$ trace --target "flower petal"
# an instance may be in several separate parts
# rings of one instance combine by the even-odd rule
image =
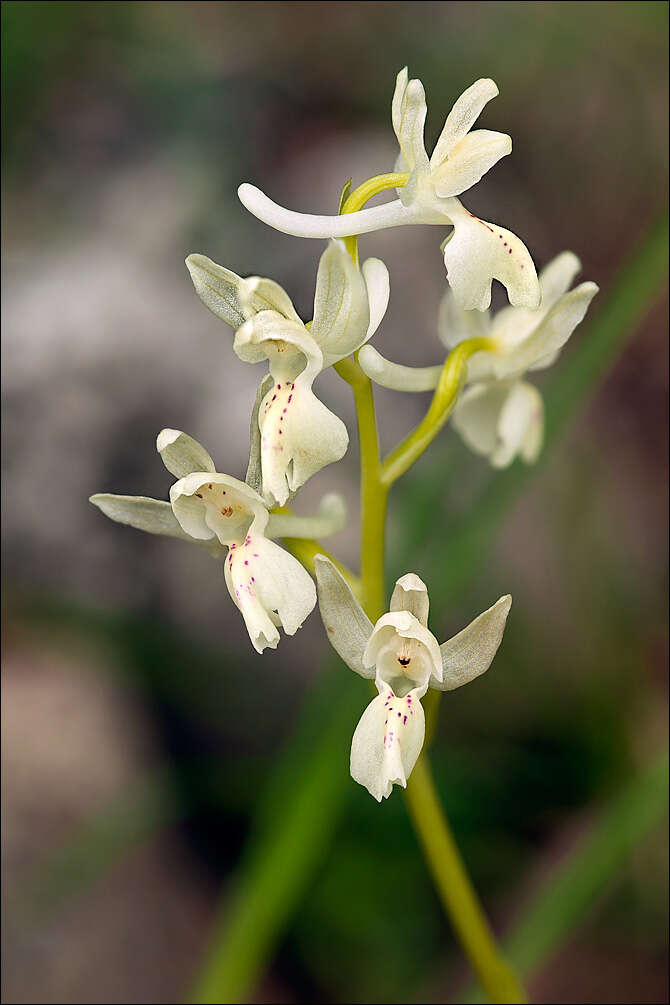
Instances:
[[[507,467],[518,454],[528,463],[534,462],[539,454],[543,440],[544,410],[542,398],[536,387],[524,381],[516,381],[512,387],[502,407],[497,426],[497,446],[490,456],[491,464],[497,468]]]
[[[438,336],[445,347],[451,349],[467,339],[489,336],[491,328],[491,318],[488,311],[466,310],[459,305],[452,289],[447,288],[440,303],[438,315]]]
[[[499,93],[498,88],[494,81],[489,78],[481,78],[471,85],[456,101],[446,120],[441,134],[433,151],[430,161],[431,170],[437,168],[451,152],[454,147],[465,137],[487,103]]]
[[[343,458],[348,446],[348,434],[345,424],[316,398],[312,390],[310,378],[306,371],[293,381],[279,381],[271,387],[261,405],[259,424],[261,435],[261,461],[264,494],[270,493],[281,506],[287,501],[290,492],[295,491],[323,467]]]
[[[279,638],[276,625],[282,626],[287,635],[294,635],[316,604],[316,590],[312,579],[297,559],[272,541],[268,541],[263,535],[250,532],[242,544],[231,546],[224,565],[225,578],[231,597],[243,615],[252,643],[259,653],[266,647],[276,648]]]
[[[406,169],[412,172],[417,168],[420,173],[428,170],[428,159],[424,145],[424,128],[427,110],[424,88],[419,79],[408,80],[408,71],[406,67],[398,73],[392,104],[392,122]]]
[[[290,381],[307,368],[313,379],[322,367],[323,357],[317,343],[302,323],[287,319],[277,312],[268,310],[257,313],[236,331],[233,347],[240,360],[253,364],[268,359],[270,364],[270,371],[277,380]]]
[[[425,734],[425,717],[419,698],[412,691],[402,699],[396,697],[390,689],[384,688],[365,710],[356,728],[352,741],[350,760],[350,769],[352,778],[367,789],[378,802],[389,796],[395,783],[405,787],[423,746]]]
[[[370,318],[366,285],[363,276],[342,243],[332,240],[320,260],[317,275],[313,320],[309,331],[323,353],[323,367],[330,366],[356,350],[366,339]]]
[[[501,412],[509,394],[510,384],[500,382],[487,384],[476,384],[466,389],[459,398],[452,416],[453,427],[460,435],[468,447],[476,453],[490,456],[498,444],[498,425]]]
[[[469,682],[484,673],[489,667],[500,645],[512,600],[511,596],[507,595],[502,597],[490,608],[475,619],[464,629],[455,636],[440,646],[443,669],[443,682],[431,682],[431,686],[439,690],[446,691],[455,689]]]
[[[208,540],[216,536],[224,546],[244,539],[253,523],[256,532],[262,531],[268,520],[267,510],[258,494],[245,483],[225,474],[214,472],[195,472],[182,478],[171,487],[170,500],[174,514],[183,530],[192,537],[201,540]]]
[[[409,573],[397,579],[390,603],[390,612],[403,611],[409,611],[424,627],[428,624],[429,602],[428,591],[422,580],[415,573]]]
[[[412,687],[420,688],[423,695],[432,676],[440,680],[442,672],[439,646],[434,636],[413,614],[406,610],[396,610],[382,616],[376,623],[363,655],[363,662],[366,667],[376,666],[376,678],[392,688],[397,693],[405,693]]]
[[[169,472],[179,479],[193,472],[215,472],[215,464],[210,456],[203,446],[187,434],[178,430],[166,428],[158,434],[156,446],[165,466]]]
[[[330,560],[318,554],[315,558],[315,565],[320,613],[330,643],[347,666],[362,677],[372,679],[375,675],[374,669],[366,668],[363,662],[363,654],[373,630],[372,624],[355,597],[345,579]]]
[[[539,370],[551,365],[577,326],[581,323],[593,298],[600,289],[595,283],[585,282],[573,290],[561,296],[533,333],[514,355],[513,361],[519,368],[518,372]]]
[[[477,453],[487,456],[493,466],[499,468],[508,466],[519,453],[528,462],[535,460],[542,442],[543,414],[542,398],[538,390],[526,382],[517,380],[512,382],[503,381],[486,384],[477,384],[466,389],[457,403],[452,419],[454,426],[468,447]]]
[[[512,140],[508,135],[488,130],[476,130],[463,138],[440,166],[432,171],[431,178],[436,194],[443,198],[459,195],[477,183],[502,157],[510,154],[512,150]]]
[[[449,281],[458,304],[466,310],[485,310],[490,306],[492,280],[497,279],[506,287],[511,305],[537,309],[540,301],[540,289],[532,258],[523,243],[509,231],[475,217],[453,200],[456,205],[450,212],[455,229],[444,247],[444,259]]]
[[[256,313],[267,310],[277,312],[285,318],[303,324],[295,309],[289,296],[281,286],[272,280],[263,277],[253,276],[240,281],[238,297],[242,311],[246,319],[252,318]]]
[[[236,330],[244,322],[245,317],[239,301],[239,291],[240,277],[233,272],[215,263],[204,255],[190,254],[185,261],[195,288],[201,300],[210,311]]]
[[[390,295],[390,285],[388,269],[380,259],[370,258],[365,261],[362,266],[362,271],[367,290],[369,310],[369,324],[365,340],[368,341],[376,332],[386,312]]]

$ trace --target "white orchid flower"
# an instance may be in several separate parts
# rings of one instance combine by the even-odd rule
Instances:
[[[315,606],[316,592],[312,578],[295,558],[271,540],[271,536],[312,536],[315,531],[322,536],[342,528],[345,515],[339,497],[325,497],[320,515],[315,519],[269,514],[261,496],[248,484],[226,474],[218,473],[211,457],[198,442],[179,430],[165,429],[158,435],[157,448],[167,469],[179,479],[170,489],[170,502],[148,498],[107,494],[92,495],[90,501],[111,519],[151,533],[170,536],[202,545],[216,558],[224,558],[225,581],[231,596],[243,616],[253,646],[260,654],[266,647],[275,648],[279,641],[278,625],[289,635],[294,634]]]
[[[383,318],[389,299],[388,271],[379,259],[368,259],[359,271],[340,242],[332,241],[321,257],[317,274],[313,321],[307,325],[301,321],[287,293],[276,282],[255,276],[245,280],[201,255],[190,255],[186,262],[197,291],[207,308],[235,329],[234,350],[243,361],[253,363],[268,360],[272,381],[261,402],[258,417],[261,447],[262,492],[268,503],[283,503],[319,469],[342,458],[349,444],[345,424],[315,397],[311,386],[320,372],[358,349],[374,334]]]
[[[582,321],[599,286],[592,282],[585,282],[572,290],[568,289],[581,267],[578,257],[567,251],[560,254],[543,269],[539,278],[542,295],[542,307],[535,311],[507,306],[494,315],[462,310],[451,290],[447,290],[439,307],[438,334],[448,351],[468,339],[485,338],[489,347],[476,353],[467,362],[467,387],[458,400],[452,418],[454,426],[471,449],[488,457],[493,467],[506,467],[518,455],[529,464],[537,459],[543,442],[544,406],[539,390],[522,378],[526,373],[547,368],[553,364],[578,324]],[[443,365],[417,368],[395,365],[369,346],[360,351],[359,362],[366,374],[380,384],[397,390],[422,391],[435,389],[439,381]]]
[[[372,625],[344,579],[331,562],[323,556],[317,556],[315,561],[320,611],[330,642],[348,667],[363,677],[374,680],[378,693],[363,713],[353,736],[350,763],[351,775],[379,801],[389,796],[395,783],[405,787],[423,746],[425,725],[421,700],[429,687],[444,691],[452,690],[476,678],[488,669],[500,644],[512,598],[505,595],[453,638],[440,645],[427,627],[429,605],[427,589],[418,576],[409,573],[397,581],[390,603],[390,611]]]
[[[247,209],[264,222],[278,230],[291,235],[312,238],[352,236],[407,224],[450,225],[454,228],[444,246],[444,259],[448,277],[458,304],[465,309],[486,310],[490,305],[492,280],[497,279],[507,288],[510,304],[534,309],[539,306],[540,296],[536,271],[528,250],[514,234],[499,226],[479,219],[468,211],[456,197],[474,185],[502,157],[512,152],[512,141],[508,135],[488,130],[470,131],[485,105],[500,92],[491,79],[479,79],[461,95],[451,110],[430,159],[424,146],[424,128],[427,110],[424,88],[420,80],[408,80],[408,71],[405,67],[398,75],[392,105],[392,123],[401,150],[395,170],[410,173],[408,184],[398,190],[399,198],[386,204],[335,217],[300,214],[280,207],[252,185],[244,184],[238,189],[239,198]]]

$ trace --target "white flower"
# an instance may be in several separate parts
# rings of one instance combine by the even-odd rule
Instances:
[[[316,568],[320,611],[330,642],[346,664],[359,675],[374,680],[379,694],[369,705],[358,723],[352,742],[350,765],[351,775],[379,801],[389,796],[394,784],[405,786],[423,746],[425,725],[421,700],[429,687],[444,691],[452,690],[476,678],[488,669],[500,644],[512,598],[506,595],[450,640],[440,645],[427,627],[429,602],[426,587],[416,574],[407,574],[397,581],[390,603],[390,611],[372,625],[344,579],[331,562],[323,556],[316,556]]]
[[[467,378],[469,386],[458,400],[452,419],[454,427],[472,450],[488,457],[493,467],[507,467],[518,454],[527,464],[537,460],[543,442],[544,412],[542,397],[536,388],[521,378],[528,372],[544,369],[553,364],[576,327],[582,320],[599,287],[591,282],[585,282],[568,292],[571,283],[582,265],[572,252],[564,252],[551,261],[540,274],[542,305],[536,312],[521,308],[506,307],[493,316],[480,315],[476,333],[490,339],[491,348],[474,354],[468,361]],[[439,328],[440,337],[447,348],[451,349],[474,334],[470,317],[461,310],[447,291],[441,306]]]
[[[381,261],[369,258],[359,271],[341,243],[332,241],[321,257],[317,275],[313,321],[307,326],[300,319],[286,291],[271,280],[255,277],[244,280],[201,255],[191,255],[186,261],[198,294],[211,311],[236,329],[234,350],[243,361],[253,363],[268,360],[272,381],[261,402],[258,416],[261,452],[262,493],[269,504],[282,504],[319,469],[343,457],[348,445],[348,434],[343,422],[316,398],[311,387],[319,373],[359,348],[374,334],[384,315],[389,297],[388,271]]]
[[[599,287],[588,281],[569,291],[570,284],[582,266],[572,252],[563,252],[550,262],[540,274],[539,281],[542,292],[542,307],[535,311],[507,306],[494,315],[462,310],[452,290],[447,290],[440,305],[438,332],[445,347],[451,350],[466,340],[485,338],[489,347],[473,354],[467,362],[467,387],[458,400],[453,415],[453,424],[470,448],[488,457],[494,467],[506,467],[519,454],[528,464],[537,459],[543,442],[544,408],[539,390],[521,378],[527,373],[546,368],[553,364],[576,327],[582,320]],[[372,346],[365,346],[359,356],[360,365],[370,378],[388,388],[410,391],[426,391],[436,388],[442,373],[442,366],[415,368],[395,364],[385,359]]]
[[[158,435],[157,448],[168,470],[179,479],[170,489],[170,502],[141,497],[100,494],[91,497],[91,501],[113,520],[156,534],[168,535],[200,544],[218,558],[224,558],[225,581],[234,602],[242,614],[253,646],[260,653],[267,647],[276,648],[279,640],[278,625],[290,636],[295,633],[315,606],[316,592],[311,577],[294,557],[270,540],[269,536],[312,536],[316,525],[322,535],[342,528],[344,515],[341,504],[332,497],[325,498],[320,517],[304,518],[269,514],[261,496],[245,482],[217,472],[209,454],[197,441],[177,430],[165,429]]]
[[[539,307],[540,297],[536,271],[525,245],[508,230],[479,219],[468,211],[456,197],[474,185],[502,157],[512,152],[512,141],[506,134],[485,130],[470,131],[486,103],[499,93],[496,84],[491,79],[480,79],[465,91],[454,104],[430,159],[424,147],[424,130],[427,108],[423,86],[419,80],[409,80],[406,67],[398,75],[392,105],[392,121],[401,151],[395,170],[410,173],[408,184],[398,190],[399,199],[383,205],[336,217],[306,215],[285,210],[248,183],[239,187],[238,194],[245,207],[264,222],[283,232],[304,237],[342,237],[407,224],[450,225],[454,228],[444,246],[444,257],[448,278],[458,302],[464,309],[486,310],[490,304],[492,279],[497,279],[507,288],[510,303],[533,309]]]

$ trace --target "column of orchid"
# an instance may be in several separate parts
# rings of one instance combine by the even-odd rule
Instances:
[[[471,215],[458,198],[512,149],[509,135],[471,128],[487,102],[499,92],[491,79],[478,80],[455,102],[430,158],[424,146],[425,96],[420,80],[409,80],[406,68],[398,75],[391,116],[401,152],[393,172],[359,186],[359,202],[389,187],[397,188],[397,198],[379,207],[361,208],[347,200],[339,216],[312,216],[283,209],[250,184],[238,191],[245,207],[272,227],[295,236],[329,240],[318,264],[312,319],[301,319],[283,288],[269,278],[243,278],[199,254],[185,260],[202,303],[234,331],[233,350],[244,364],[268,363],[252,410],[249,465],[244,479],[219,472],[207,450],[184,432],[164,428],[158,435],[157,450],[175,480],[167,501],[107,494],[94,495],[90,500],[113,520],[147,531],[197,543],[223,564],[226,586],[246,625],[252,645],[260,653],[279,644],[279,628],[293,636],[316,606],[317,596],[329,640],[349,668],[373,681],[378,693],[361,716],[351,747],[351,775],[378,800],[389,796],[395,783],[405,787],[424,743],[423,698],[429,688],[448,691],[482,674],[489,666],[501,641],[512,598],[505,596],[442,646],[428,630],[428,591],[416,571],[399,578],[384,616],[364,610],[354,592],[358,580],[313,542],[341,530],[347,517],[340,497],[326,496],[317,514],[301,518],[287,508],[306,481],[345,455],[350,440],[345,424],[319,400],[313,386],[324,368],[353,366],[358,377],[403,392],[436,391],[424,423],[379,468],[377,484],[383,495],[424,449],[448,417],[466,444],[496,467],[508,466],[517,457],[532,463],[542,449],[543,399],[525,375],[551,365],[584,315],[598,287],[588,282],[569,290],[580,264],[571,252],[560,253],[538,276],[527,248],[512,232]],[[394,364],[368,343],[381,326],[389,299],[389,273],[376,257],[359,264],[356,237],[384,228],[427,223],[444,229],[442,249],[448,284],[440,308],[437,335],[448,356],[432,367],[413,368]],[[493,279],[505,286],[510,304],[491,318],[488,313]],[[311,545],[302,551],[292,545],[304,564],[273,539],[302,539]]]

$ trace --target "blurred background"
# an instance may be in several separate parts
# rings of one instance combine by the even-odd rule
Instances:
[[[329,656],[318,616],[262,659],[253,652],[214,562],[201,551],[114,525],[86,502],[93,491],[166,496],[171,481],[153,447],[162,426],[183,428],[207,445],[220,469],[242,478],[247,460],[249,414],[260,373],[232,355],[232,333],[199,303],[182,260],[196,250],[239,272],[272,276],[286,287],[303,316],[309,318],[320,243],[273,234],[245,213],[235,197],[238,183],[251,180],[285,206],[334,213],[342,184],[391,169],[396,154],[389,108],[396,74],[405,63],[427,88],[429,150],[454,99],[479,76],[492,76],[502,93],[482,114],[481,125],[513,134],[514,150],[466,197],[467,208],[520,234],[540,267],[564,248],[575,250],[605,301],[618,268],[665,207],[667,177],[667,5],[663,3],[3,3],[4,163],[4,601],[3,734],[4,1002],[175,1002],[188,996],[218,916],[223,924],[263,806],[271,828],[282,823],[281,803],[267,795],[275,766],[306,766],[331,694],[345,695],[331,773],[339,799],[320,789],[310,812],[331,822],[252,993],[261,1002],[441,1002],[456,999],[468,972],[435,898],[399,792],[381,807],[347,777],[350,735],[369,693]],[[507,634],[490,675],[444,700],[432,755],[439,788],[465,858],[497,929],[506,930],[526,897],[584,839],[600,809],[661,753],[665,742],[667,557],[667,303],[655,303],[523,490],[510,494],[482,548],[469,548],[499,479],[447,429],[391,499],[389,581],[412,568],[434,593],[431,628],[446,638],[506,591],[515,597]],[[534,972],[530,992],[541,1002],[666,1002],[667,832],[653,826],[595,898],[574,931]],[[361,239],[362,251],[385,259],[391,273],[391,305],[376,345],[397,361],[424,365],[441,360],[434,323],[444,283],[437,228],[406,228]],[[327,490],[345,493],[353,526],[332,541],[332,551],[356,564],[357,455],[355,441],[343,463],[323,470],[302,492],[298,508],[307,513]],[[378,393],[383,445],[388,449],[422,416],[426,397]],[[349,389],[331,372],[320,378],[320,396],[353,427]],[[387,876],[402,878],[402,910]],[[586,324],[575,335],[563,359],[576,352]]]

